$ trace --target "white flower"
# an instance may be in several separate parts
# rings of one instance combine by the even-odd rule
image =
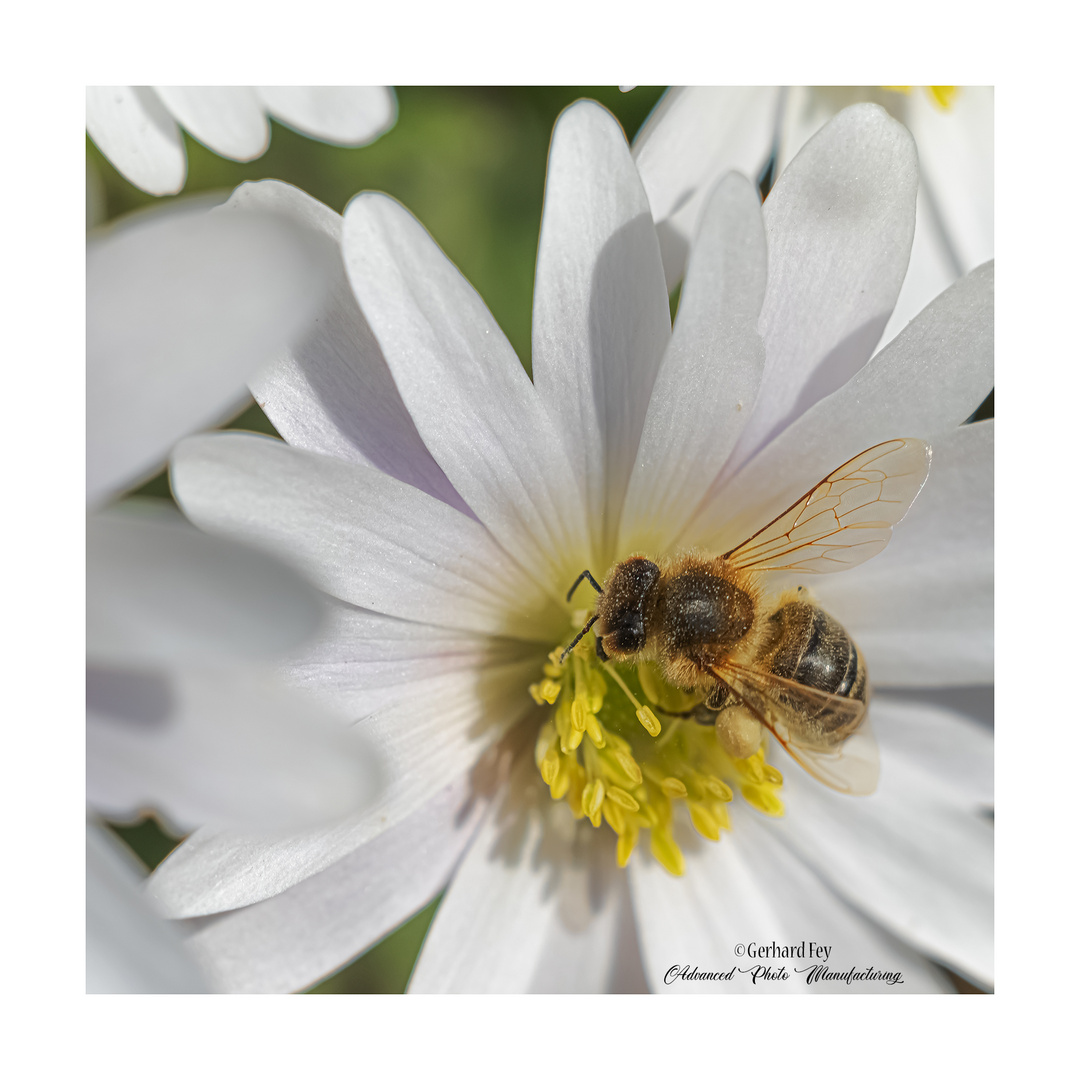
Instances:
[[[732,174],[706,203],[673,331],[658,243],[641,182],[617,124],[597,105],[582,102],[563,113],[553,136],[537,265],[531,382],[481,300],[414,218],[383,194],[358,195],[342,219],[298,191],[270,181],[241,188],[236,208],[275,208],[340,241],[344,268],[319,331],[253,384],[256,396],[289,444],[234,432],[186,439],[173,454],[173,483],[182,508],[202,528],[291,554],[335,601],[329,632],[290,672],[292,680],[355,716],[389,758],[390,787],[374,809],[335,827],[257,840],[210,828],[189,837],[151,876],[151,893],[173,917],[189,918],[190,945],[222,989],[293,991],[339,967],[449,885],[413,976],[413,990],[743,990],[746,983],[665,982],[673,965],[727,972],[743,944],[811,940],[831,946],[833,964],[902,972],[908,992],[947,988],[925,954],[989,984],[992,924],[991,735],[968,715],[969,695],[919,697],[903,688],[964,686],[991,681],[991,423],[961,426],[992,385],[992,266],[979,268],[938,298],[888,349],[869,359],[902,284],[913,228],[917,170],[911,135],[875,105],[843,111],[796,158],[762,208],[750,181]],[[731,832],[715,845],[694,834],[675,798],[674,818],[631,853],[605,824],[596,830],[569,810],[619,822],[578,789],[553,802],[541,781],[550,711],[528,697],[550,650],[568,642],[576,624],[564,591],[585,566],[598,575],[636,549],[660,553],[694,543],[725,551],[854,454],[898,434],[934,444],[932,477],[887,551],[864,566],[813,583],[821,602],[861,643],[877,692],[872,707],[884,764],[879,792],[861,801],[827,790],[774,750],[769,765],[783,768],[785,817],[762,817],[740,799],[730,805]],[[757,762],[757,781],[728,762],[757,803],[775,808],[775,774]],[[583,693],[622,701],[607,668]],[[639,729],[632,750],[648,766],[651,740]],[[771,988],[807,991],[802,977]]]
[[[633,150],[658,227],[669,288],[682,278],[689,244],[709,190],[728,169],[737,169],[754,178],[770,167],[774,175],[782,171],[815,132],[841,109],[861,100],[882,104],[913,133],[918,148],[920,180],[915,233],[908,274],[881,342],[885,344],[938,294],[959,277],[993,257],[994,101],[993,87],[800,87],[679,87],[668,91],[635,139]]]
[[[267,150],[270,137],[269,116],[316,139],[346,146],[361,146],[373,141],[392,127],[396,119],[396,99],[387,87],[327,87],[313,86],[245,87],[241,86],[153,87],[87,87],[87,131],[104,155],[133,184],[154,195],[174,194],[185,185],[187,162],[180,126],[219,155],[242,162],[258,158]]]

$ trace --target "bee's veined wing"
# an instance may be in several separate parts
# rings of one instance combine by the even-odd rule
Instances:
[[[879,775],[879,759],[877,745],[867,718],[867,708],[864,702],[824,692],[767,672],[723,660],[709,667],[711,674],[727,686],[773,734],[795,760],[814,778],[840,792],[853,795],[870,795],[876,788]]]
[[[735,569],[758,571],[792,571],[802,573],[828,573],[858,565],[880,552],[889,541],[892,526],[900,522],[927,479],[931,455],[930,446],[918,439],[896,439],[873,446],[834,471],[768,525],[724,556]]]

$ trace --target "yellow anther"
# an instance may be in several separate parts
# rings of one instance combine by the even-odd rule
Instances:
[[[586,719],[586,732],[594,745],[599,749],[604,747],[606,743],[604,731],[595,714],[590,713]]]
[[[715,798],[725,802],[730,802],[733,798],[733,792],[731,788],[721,780],[715,777],[704,777],[703,784],[706,790]]]
[[[646,706],[636,710],[636,717],[642,725],[648,731],[651,736],[655,737],[659,735],[661,731],[661,726],[655,715],[650,708]]]
[[[537,705],[542,705],[546,703],[540,692],[540,683],[534,683],[529,685],[528,690],[529,694]]]
[[[686,786],[682,781],[674,777],[667,777],[662,781],[660,785],[665,793],[669,798],[685,798],[689,795]]]
[[[583,702],[576,697],[571,706],[571,725],[574,730],[584,733],[586,729],[588,712]]]
[[[636,787],[642,783],[642,775],[641,770],[633,756],[628,752],[620,750],[613,750],[609,758],[615,763],[632,785]]]
[[[560,760],[560,765],[556,776],[550,786],[551,798],[556,801],[561,799],[566,795],[570,785],[570,770],[562,760]]]
[[[743,796],[751,806],[763,813],[776,817],[783,816],[785,807],[782,801],[776,796],[771,788],[767,786],[746,784],[740,789]]]
[[[546,756],[540,763],[540,769],[541,775],[545,783],[549,786],[553,784],[558,774],[559,769],[558,762],[559,758],[557,753]]]
[[[652,828],[650,834],[650,850],[654,857],[671,873],[676,876],[682,876],[685,870],[685,862],[682,851],[674,840],[668,829]]]
[[[591,818],[599,814],[605,797],[605,785],[601,779],[596,779],[586,784],[583,792],[582,801],[584,811]]]
[[[640,808],[640,804],[631,794],[620,788],[612,786],[607,792],[607,798],[621,807],[632,812],[636,812]]]
[[[584,730],[572,727],[562,741],[561,746],[563,753],[569,755],[579,747],[584,737]]]
[[[765,763],[763,767],[766,780],[771,783],[778,786],[783,784],[783,777],[779,770],[771,765]]]
[[[564,673],[564,669],[556,663],[551,662],[544,664],[542,669],[545,676],[556,680],[561,679]]]
[[[561,684],[549,678],[545,678],[539,685],[539,694],[542,700],[548,704],[554,704],[559,695],[561,688]]]
[[[613,802],[610,797],[605,799],[602,808],[603,817],[608,823],[616,834],[622,835],[626,827],[626,819],[623,811],[621,807]]]
[[[747,779],[755,783],[759,784],[765,781],[765,773],[763,764],[760,753],[749,758],[740,760],[736,760],[735,765],[739,772]]]
[[[689,809],[691,820],[695,828],[701,835],[710,840],[714,841],[719,840],[720,824],[716,817],[707,806],[699,802],[689,802]]]
[[[625,868],[636,845],[639,831],[636,826],[629,825],[619,835],[616,851],[616,857],[619,866]]]

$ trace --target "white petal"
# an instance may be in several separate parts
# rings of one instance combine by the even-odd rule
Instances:
[[[958,275],[945,247],[937,216],[928,198],[925,184],[920,182],[916,208],[916,224],[908,268],[896,305],[882,336],[881,348],[891,342],[904,327],[951,284],[957,279]]]
[[[534,662],[447,674],[400,685],[394,695],[386,694],[374,713],[362,716],[356,727],[380,748],[389,785],[383,798],[370,810],[329,828],[263,838],[210,828],[195,833],[160,865],[150,879],[150,889],[172,917],[200,916],[247,905],[274,896],[331,865],[415,812],[449,783],[472,768],[491,745],[497,742],[515,722],[537,710],[524,689],[537,670]]]
[[[112,87],[87,87],[86,112],[86,129],[104,155],[131,183],[154,195],[174,194],[183,187],[186,175],[186,158],[181,133],[155,92],[149,87],[116,86]]]
[[[167,994],[209,992],[206,980],[183,945],[181,933],[158,915],[142,894],[139,874],[129,853],[100,829],[88,826],[86,845],[86,990],[92,994],[162,993]]]
[[[264,153],[269,143],[270,132],[261,103],[253,88],[241,86],[197,86],[191,87],[157,86],[156,92],[175,119],[194,137],[220,155],[239,161],[250,161]]]
[[[539,579],[562,590],[587,561],[584,503],[559,434],[509,344],[478,295],[409,212],[386,196],[369,192],[356,197],[346,210],[342,244],[349,278],[423,440],[465,502],[508,552]]]
[[[754,180],[760,172],[769,154],[779,96],[778,87],[675,87],[667,92],[633,141],[633,151],[657,227],[668,289],[673,289],[683,275],[690,238],[695,234],[704,203],[717,179],[734,169]]]
[[[328,142],[351,146],[359,146],[371,142],[394,125],[397,113],[396,97],[389,87],[333,86],[260,86],[255,89],[264,105],[275,118],[305,134]]]
[[[623,891],[614,855],[613,835],[574,821],[566,804],[554,804],[535,778],[535,765],[526,757],[519,762],[504,796],[481,825],[436,914],[409,986],[410,993],[444,993],[603,992],[610,984],[615,967],[615,949]]]
[[[993,386],[993,264],[984,265],[951,287],[843,387],[812,408],[759,453],[732,481],[714,485],[701,510],[681,541],[724,552],[749,537],[837,467],[864,450],[893,437],[917,437],[932,443],[961,424],[975,409]]]
[[[155,471],[177,438],[227,417],[246,397],[245,380],[290,339],[309,325],[324,297],[325,254],[294,224],[266,215],[225,215],[200,209],[137,217],[125,227],[87,245],[87,488],[90,501],[101,499]]]
[[[841,574],[825,575],[811,584],[818,601],[845,626],[864,652],[874,685],[960,685],[994,681],[993,420],[960,427],[934,444],[930,478],[885,551],[866,564]]]
[[[960,87],[949,109],[943,110],[922,90],[911,95],[905,120],[918,144],[921,172],[960,272],[967,272],[994,256],[994,87]]]
[[[243,433],[224,433],[188,438],[175,449],[172,465],[174,492],[185,513],[202,528],[265,548],[302,566],[319,587],[358,606],[417,621],[544,641],[556,640],[564,630],[565,616],[476,521],[422,492],[370,468],[294,449],[276,439]]]
[[[126,818],[146,807],[161,808],[182,832],[205,823],[252,829],[305,828],[352,813],[372,804],[383,788],[376,751],[367,737],[316,707],[311,701],[259,673],[182,671],[166,674],[110,668],[92,668],[88,670],[87,799],[109,817]]]
[[[756,327],[765,288],[767,254],[761,212],[756,190],[746,178],[732,172],[717,185],[707,205],[693,249],[674,330],[654,387],[624,508],[618,551],[644,550],[663,552],[684,528],[727,459],[754,404],[764,362],[764,346]]]
[[[371,465],[468,513],[465,504],[424,445],[407,410],[380,349],[346,279],[340,251],[341,216],[293,186],[270,180],[240,185],[226,206],[239,211],[263,210],[286,217],[324,245],[332,245],[333,255],[328,288],[330,301],[304,340],[288,345],[274,363],[257,372],[250,385],[257,400],[283,438],[293,446]]]
[[[874,696],[870,714],[886,768],[892,768],[893,758],[901,759],[904,768],[917,770],[935,790],[935,797],[977,812],[994,807],[994,696],[992,687],[970,687],[961,689],[914,692],[886,690]]]
[[[536,390],[560,426],[588,506],[603,564],[613,549],[622,505],[659,362],[670,335],[670,315],[657,241],[644,192],[621,130],[611,114],[592,102],[581,102],[568,108],[557,121],[552,138],[535,280],[532,357]]]
[[[194,528],[170,507],[153,505],[147,500],[91,515],[87,521],[87,653],[92,662],[122,664],[218,664],[279,655],[313,636],[323,618],[319,594],[290,567],[250,548],[208,536]]]
[[[914,229],[918,172],[915,145],[908,131],[878,106],[863,104],[842,111],[811,139],[779,179],[763,206],[769,253],[768,283],[760,321],[767,361],[758,403],[742,435],[732,465],[745,461],[780,429],[849,379],[869,359],[893,310],[906,271]]]
[[[657,993],[912,993],[945,992],[951,988],[945,977],[917,954],[843,903],[817,876],[786,851],[763,821],[741,807],[734,807],[732,832],[713,845],[685,831],[686,874],[675,879],[644,851],[635,852],[630,863],[630,880],[650,988]],[[888,973],[900,973],[903,981],[810,981],[816,965],[825,965],[832,973],[871,968]],[[803,947],[803,955],[788,958],[752,956],[750,952],[773,945]],[[676,976],[685,967],[707,972],[732,973],[730,980],[690,980]],[[751,972],[756,968],[786,971],[788,979],[754,981]],[[811,946],[831,948],[830,955],[812,955]]]
[[[937,722],[943,728],[940,739],[917,739],[916,731],[926,732],[933,718],[923,707],[886,694],[874,701],[874,727],[883,753],[880,785],[875,795],[857,800],[830,791],[794,767],[784,768],[786,815],[778,830],[779,837],[844,897],[907,942],[984,987],[993,983],[993,825],[968,794],[985,791],[990,782],[989,734],[956,720],[951,731],[944,730],[949,718],[938,709]],[[912,727],[892,738],[890,727]]]
[[[410,817],[327,868],[277,896],[243,908],[186,922],[187,944],[217,989],[233,993],[291,993],[324,977],[373,944],[430,901],[445,884],[487,806],[463,778],[433,797]]]
[[[305,688],[346,714],[362,714],[386,704],[393,704],[402,686],[414,686],[421,681],[470,670],[476,671],[521,662],[532,663],[538,673],[546,657],[543,645],[407,621],[356,608],[334,599],[327,604],[327,622],[322,635],[283,667],[287,680]]]

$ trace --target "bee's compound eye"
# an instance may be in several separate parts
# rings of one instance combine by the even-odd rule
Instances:
[[[635,611],[625,619],[613,632],[615,647],[619,652],[630,653],[639,651],[644,645],[646,637],[642,615]]]

